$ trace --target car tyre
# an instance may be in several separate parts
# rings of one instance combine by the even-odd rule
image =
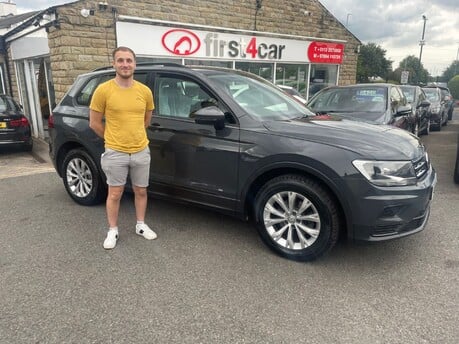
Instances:
[[[300,261],[311,261],[321,256],[327,252],[336,244],[339,233],[339,220],[337,204],[327,190],[314,180],[298,175],[285,175],[274,178],[263,186],[257,195],[254,206],[256,226],[261,238],[268,247],[280,255],[289,259]]]
[[[83,149],[74,149],[68,152],[63,162],[63,180],[66,190],[70,196],[76,203],[87,206],[98,204],[105,200],[107,192],[107,190],[100,173],[92,157]]]

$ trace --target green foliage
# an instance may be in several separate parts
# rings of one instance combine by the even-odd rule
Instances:
[[[386,51],[379,46],[373,43],[369,43],[361,46],[360,51],[358,58],[357,65],[357,82],[369,82],[371,78],[381,77],[386,80],[388,75],[392,68],[392,61],[386,59],[385,57]]]
[[[401,72],[405,70],[409,72],[409,76],[408,83],[411,84],[426,84],[429,80],[430,76],[428,72],[423,66],[419,59],[413,55],[409,55],[401,61],[398,68],[394,72],[393,78],[397,80],[401,80]]]
[[[457,75],[451,79],[448,83],[448,87],[454,99],[459,99],[459,75]]]
[[[439,81],[446,82],[450,81],[452,79],[456,76],[459,75],[459,60],[455,60],[457,61],[453,61],[449,67],[442,73],[441,78]]]

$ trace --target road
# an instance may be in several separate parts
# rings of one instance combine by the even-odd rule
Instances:
[[[120,219],[120,242],[113,251],[104,251],[102,245],[106,229],[105,206],[85,207],[76,205],[66,194],[62,182],[48,163],[39,164],[24,153],[17,156],[1,154],[0,206],[2,217],[0,226],[0,343],[366,343],[459,343],[459,186],[453,183],[452,175],[459,121],[457,109],[454,120],[437,132],[422,137],[439,176],[428,227],[421,233],[395,241],[375,244],[340,243],[330,254],[313,263],[297,263],[278,257],[266,248],[250,225],[212,212],[163,201],[150,200],[147,219],[160,237],[150,243],[134,233],[135,215],[130,194],[123,198]],[[32,175],[24,168],[10,169],[13,159],[16,164],[37,168]]]

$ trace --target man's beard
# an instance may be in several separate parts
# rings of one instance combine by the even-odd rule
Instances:
[[[117,72],[117,75],[122,78],[125,79],[130,79],[132,77],[133,73],[132,71],[129,71],[129,74],[123,74],[119,72]]]

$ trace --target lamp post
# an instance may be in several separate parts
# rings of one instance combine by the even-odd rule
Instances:
[[[422,54],[423,46],[425,43],[424,37],[425,35],[425,30],[427,18],[424,14],[422,17],[422,18],[424,22],[423,25],[422,37],[419,43],[420,47],[419,63],[420,62],[421,64]]]
[[[347,15],[346,22],[346,27],[348,27],[349,19],[351,15],[352,17],[352,13],[348,13]]]

